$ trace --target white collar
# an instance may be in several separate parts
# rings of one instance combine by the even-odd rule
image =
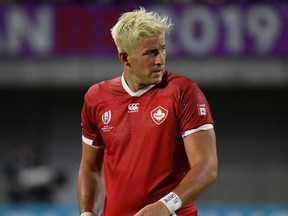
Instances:
[[[121,82],[123,87],[125,90],[129,95],[134,97],[134,96],[138,97],[142,95],[148,91],[155,86],[155,84],[146,86],[144,88],[140,89],[136,92],[133,92],[129,87],[124,78],[124,73],[123,73],[121,78]]]

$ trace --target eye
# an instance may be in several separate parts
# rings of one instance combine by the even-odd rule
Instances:
[[[150,50],[144,53],[144,55],[155,56],[157,56],[159,53],[160,52],[156,49],[152,49],[154,50]]]

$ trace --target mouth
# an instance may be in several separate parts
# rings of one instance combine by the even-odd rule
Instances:
[[[153,72],[154,73],[158,74],[163,72],[163,69],[154,69]]]
[[[162,78],[163,70],[164,69],[154,69],[152,75],[152,77],[157,79]]]

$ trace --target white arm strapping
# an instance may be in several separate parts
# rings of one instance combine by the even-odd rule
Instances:
[[[160,201],[167,207],[170,213],[171,214],[173,215],[174,214],[176,210],[180,209],[182,206],[182,202],[178,195],[176,193],[172,192],[170,192],[170,193],[159,200]]]

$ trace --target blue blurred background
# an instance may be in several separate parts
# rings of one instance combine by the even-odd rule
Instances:
[[[287,1],[219,0],[160,0],[156,1],[70,0],[0,0],[0,84],[1,112],[0,131],[0,160],[1,164],[0,181],[0,216],[18,216],[51,215],[55,216],[78,215],[77,198],[77,176],[81,153],[81,139],[80,116],[84,95],[89,86],[96,82],[121,75],[122,67],[118,60],[116,48],[110,35],[110,29],[116,21],[121,13],[135,8],[140,5],[152,10],[169,15],[175,26],[167,39],[167,69],[175,73],[183,74],[197,81],[210,103],[216,126],[219,163],[219,178],[196,202],[202,215],[217,216],[247,215],[252,216],[288,216],[288,115],[288,5]]]

